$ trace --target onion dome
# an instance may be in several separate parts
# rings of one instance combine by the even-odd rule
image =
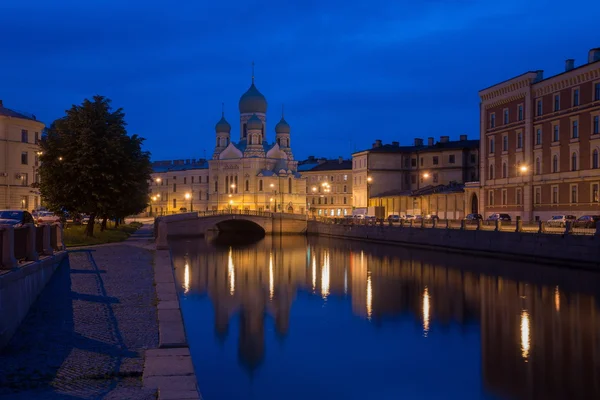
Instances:
[[[254,129],[261,130],[263,126],[263,125],[262,121],[258,118],[256,114],[253,114],[249,120],[247,122],[247,129],[249,130]]]
[[[253,83],[250,87],[241,97],[239,101],[239,109],[240,113],[266,113],[267,109],[267,102],[265,97],[261,94]]]
[[[275,132],[278,134],[289,134],[291,129],[289,124],[287,123],[283,117],[282,117],[275,127]]]
[[[217,123],[215,127],[215,129],[217,133],[223,132],[230,133],[231,129],[230,125],[226,120],[223,113],[221,118]]]

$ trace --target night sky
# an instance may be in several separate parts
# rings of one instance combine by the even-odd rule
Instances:
[[[479,0],[362,1],[306,0],[292,4],[284,1],[222,1],[56,0],[5,0],[0,2],[0,98],[8,108],[31,112],[48,125],[72,105],[98,93],[112,99],[114,107],[124,107],[129,132],[143,135],[154,159],[211,157],[214,146],[214,126],[220,117],[222,101],[225,105],[225,114],[232,126],[232,140],[239,140],[238,99],[250,85],[252,60],[256,63],[256,85],[269,101],[267,139],[271,142],[284,102],[286,119],[292,127],[292,148],[298,160],[310,155],[335,157],[368,147],[376,139],[411,144],[414,137],[450,135],[453,140],[463,133],[478,139],[479,109],[478,90],[530,70],[543,69],[546,77],[563,71],[566,58],[574,58],[576,67],[587,61],[587,50],[600,46],[598,23],[600,1],[518,0],[495,1]]]

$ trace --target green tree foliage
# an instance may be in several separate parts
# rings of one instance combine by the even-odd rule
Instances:
[[[110,100],[101,96],[94,96],[92,100],[85,99],[81,105],[75,105],[66,111],[66,115],[52,123],[41,141],[40,193],[44,202],[49,209],[58,212],[84,213],[91,215],[86,235],[93,236],[94,222],[96,218],[109,218],[121,219],[129,215],[143,211],[148,205],[148,185],[151,171],[150,154],[142,149],[144,139],[136,135],[128,136],[125,127],[124,114],[121,108],[113,111],[110,105]]]

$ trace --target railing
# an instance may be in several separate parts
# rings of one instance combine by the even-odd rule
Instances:
[[[329,224],[338,224],[348,226],[379,226],[393,229],[402,228],[429,229],[446,229],[469,230],[512,232],[565,235],[595,235],[600,236],[600,222],[596,223],[589,222],[585,223],[574,222],[558,223],[543,221],[507,221],[485,220],[452,220],[432,219],[402,220],[395,222],[388,220],[371,218],[370,219],[337,218],[323,217],[312,217],[311,220]]]
[[[242,210],[237,210],[234,209],[230,210],[224,210],[204,211],[197,212],[200,217],[214,216],[227,215],[246,215],[253,216],[270,217],[274,214],[269,211]]]
[[[12,269],[18,267],[19,263],[26,261],[37,261],[41,255],[50,255],[55,251],[64,250],[63,239],[63,233],[62,226],[58,223],[52,225],[46,224],[42,224],[36,227],[32,224],[28,224],[15,228],[9,225],[0,225],[0,269]]]

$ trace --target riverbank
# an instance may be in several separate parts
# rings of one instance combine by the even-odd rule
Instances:
[[[573,267],[598,271],[600,270],[600,237],[579,235],[541,234],[534,233],[436,228],[405,227],[382,225],[349,225],[325,223],[314,221],[308,221],[308,234],[381,243],[396,244],[404,246],[473,255]]]
[[[146,349],[158,348],[159,338],[153,268],[153,252],[143,247],[148,240],[139,240],[132,235],[131,241],[69,252],[69,256],[57,270],[10,342],[0,354],[0,398],[25,399],[103,398],[108,399],[155,399],[156,389],[143,387],[142,379]]]

